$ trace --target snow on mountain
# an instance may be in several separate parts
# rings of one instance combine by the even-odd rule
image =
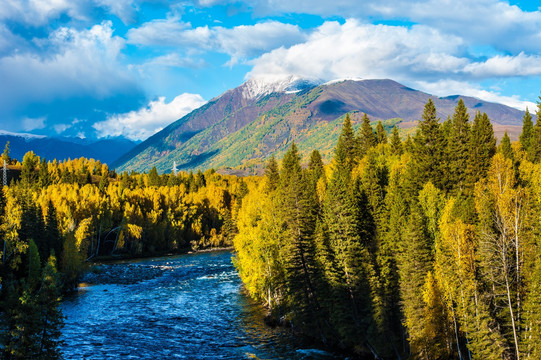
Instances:
[[[254,99],[273,93],[281,92],[290,93],[294,93],[320,85],[322,81],[318,79],[312,79],[302,78],[296,75],[285,75],[283,76],[261,76],[247,80],[242,86],[242,94],[245,99]]]
[[[42,135],[38,135],[26,133],[19,133],[11,132],[3,130],[0,130],[0,136],[10,136],[23,138],[27,140],[30,139],[42,139],[46,137],[47,136]]]

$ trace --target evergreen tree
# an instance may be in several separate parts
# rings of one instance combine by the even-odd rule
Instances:
[[[387,142],[387,135],[385,130],[381,122],[382,121],[378,121],[376,128],[376,140],[377,144],[386,144]]]
[[[351,120],[349,114],[346,114],[343,124],[340,136],[339,137],[339,142],[341,142],[344,149],[348,165],[351,169],[356,163],[356,158],[358,151],[358,147],[359,145],[355,137],[353,129],[351,124]]]
[[[436,107],[430,98],[424,108],[422,119],[419,124],[419,128],[414,139],[414,150],[416,170],[420,184],[424,184],[427,180],[435,184],[438,188],[442,189],[446,187],[444,174],[447,172],[447,166],[444,155],[445,147],[445,140],[436,113]]]
[[[10,143],[11,142],[7,141],[4,148],[2,155],[0,158],[1,161],[0,166],[3,166],[3,161],[5,161],[8,166],[11,162],[10,151]]]
[[[523,119],[522,132],[519,138],[521,144],[524,150],[528,152],[530,148],[532,142],[533,132],[533,123],[531,113],[530,115],[529,111],[527,107]]]
[[[154,165],[150,171],[149,170],[148,177],[148,186],[155,187],[157,187],[161,185],[161,183],[159,175],[155,166]]]
[[[24,155],[22,164],[21,175],[21,183],[25,186],[33,186],[37,182],[38,176],[37,171],[36,173],[36,168],[39,162],[39,159],[31,150]]]
[[[365,156],[371,148],[376,145],[376,137],[370,125],[370,121],[368,117],[365,112],[362,119],[362,122],[358,139],[359,147],[359,153],[361,158]]]
[[[538,106],[536,113],[536,123],[533,129],[533,133],[530,141],[529,154],[529,160],[534,163],[539,163],[541,160],[541,101],[541,97],[537,104]]]
[[[453,190],[461,191],[465,189],[468,165],[471,159],[469,150],[470,134],[469,115],[462,99],[460,99],[456,107],[452,118],[450,138],[449,141],[449,148],[450,164],[449,168],[450,180],[450,185]]]
[[[491,164],[491,161],[496,151],[496,142],[492,125],[486,113],[477,112],[475,116],[471,131],[469,148],[471,161],[468,163],[467,174],[467,185],[471,190],[478,180],[486,176],[488,170]]]
[[[268,162],[265,171],[265,175],[267,179],[267,185],[266,189],[268,193],[274,191],[278,187],[280,179],[278,165],[274,156],[271,156],[271,157]]]
[[[397,155],[401,155],[403,152],[403,147],[399,134],[398,127],[394,126],[392,131],[391,140],[391,148],[392,154]]]
[[[61,332],[63,325],[63,317],[60,307],[60,289],[59,278],[56,267],[56,259],[53,252],[49,258],[43,270],[43,274],[40,289],[37,297],[39,321],[38,341],[39,347],[39,355],[36,359],[62,359],[60,348],[62,344],[60,340]]]
[[[352,186],[350,170],[342,143],[339,139],[334,159],[335,167],[327,191],[324,206],[324,212],[325,226],[328,230],[329,242],[335,264],[334,271],[330,273],[329,283],[332,289],[332,325],[346,342],[351,345],[355,344],[370,347],[369,329],[372,323],[371,289],[369,280],[372,270],[371,258],[359,235],[360,219],[357,205],[358,197],[358,187]]]
[[[38,186],[39,188],[43,188],[48,186],[52,183],[51,182],[50,176],[48,170],[48,165],[45,159],[42,159],[39,165],[38,176]]]
[[[323,175],[324,177],[324,166],[320,152],[317,150],[313,150],[311,154],[308,166],[308,168],[311,172],[315,184]]]
[[[510,139],[507,133],[507,131],[506,130],[498,148],[498,152],[504,155],[505,158],[510,159],[514,162],[514,153],[512,148]]]

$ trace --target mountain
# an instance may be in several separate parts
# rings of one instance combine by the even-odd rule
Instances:
[[[463,99],[470,112],[471,120],[476,111],[487,112],[500,136],[506,128],[516,138],[522,122],[523,112],[504,105],[482,101],[476,98],[460,96],[438,97],[412,89],[391,80],[340,80],[324,83],[292,76],[278,81],[267,81],[249,80],[237,88],[228,91],[170,125],[129,151],[112,165],[120,171],[127,170],[148,171],[153,165],[161,172],[169,171],[175,161],[180,169],[236,167],[261,162],[273,154],[280,157],[292,141],[296,142],[301,153],[305,155],[315,148],[319,149],[324,157],[330,158],[340,130],[343,116],[350,112],[354,126],[359,126],[363,113],[367,114],[374,123],[378,120],[384,121],[384,125],[389,131],[395,124],[405,133],[413,131],[428,99],[432,98],[437,108],[438,116],[443,120],[453,113],[459,98]]]
[[[123,138],[96,140],[90,140],[78,138],[57,138],[38,135],[0,131],[0,152],[8,140],[10,143],[10,156],[22,162],[24,154],[29,151],[33,151],[39,156],[48,160],[56,159],[61,160],[70,158],[72,159],[81,157],[92,158],[108,164],[112,163],[122,155],[135,147],[136,143]]]

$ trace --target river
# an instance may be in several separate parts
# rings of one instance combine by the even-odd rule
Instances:
[[[95,284],[82,284],[76,293],[65,298],[62,305],[65,323],[62,333],[64,359],[276,359],[341,359],[303,343],[286,329],[280,328],[273,329],[264,325],[262,308],[246,297],[242,290],[241,282],[232,264],[230,252],[211,252],[149,259],[101,265],[86,277]]]

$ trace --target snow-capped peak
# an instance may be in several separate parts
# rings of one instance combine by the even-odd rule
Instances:
[[[28,140],[29,139],[39,139],[44,138],[47,136],[27,133],[19,133],[11,132],[3,130],[0,130],[0,136],[9,136],[20,137]]]
[[[272,93],[279,92],[293,93],[322,84],[322,81],[314,79],[308,79],[295,75],[290,75],[278,76],[271,75],[267,76],[259,76],[255,78],[251,78],[244,83],[242,87],[242,96],[247,99],[252,99],[267,95]]]
[[[324,83],[323,85],[330,85],[346,81],[362,81],[365,79],[358,77],[353,77],[349,78],[341,78],[332,80]]]

